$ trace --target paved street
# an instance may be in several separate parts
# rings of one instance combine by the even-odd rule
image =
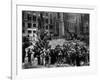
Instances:
[[[49,46],[50,44],[52,48],[54,48],[58,45],[63,46],[64,42],[66,42],[66,40],[64,39],[53,39],[55,40],[51,40],[49,43]]]
[[[33,68],[49,68],[62,67],[70,67],[72,65],[67,64],[63,64],[57,65],[59,64],[49,65],[44,66],[42,65],[34,65],[28,64],[24,64],[23,67],[25,69],[26,69],[30,68],[28,69]]]

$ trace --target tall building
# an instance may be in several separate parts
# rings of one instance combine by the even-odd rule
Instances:
[[[64,26],[65,34],[67,39],[70,39],[70,37],[73,33],[74,34],[79,38],[81,39],[82,37],[85,38],[86,34],[89,38],[89,33],[88,35],[89,31],[89,14],[73,13],[64,13]]]
[[[31,11],[23,11],[22,14],[23,15],[22,18],[22,26],[23,26],[22,30],[23,36],[28,36],[32,35],[38,31],[39,32],[43,30],[48,31],[49,34],[57,34],[59,36],[63,36],[64,34],[64,24],[63,17],[63,13],[49,12],[41,12],[35,11],[37,12]]]

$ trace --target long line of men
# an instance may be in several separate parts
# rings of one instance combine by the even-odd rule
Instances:
[[[22,59],[23,63],[29,63],[33,65],[40,65],[47,66],[56,64],[59,65],[64,64],[68,64],[72,66],[78,66],[85,65],[89,65],[89,50],[87,46],[85,45],[79,45],[79,43],[72,44],[70,43],[64,44],[63,46],[57,45],[53,50],[49,44],[48,46],[48,42],[44,42],[45,43],[45,46],[40,46],[43,45],[44,45],[43,42],[38,42],[39,43],[35,43],[37,44],[35,45],[30,44],[30,46],[26,48],[23,46],[23,57]]]

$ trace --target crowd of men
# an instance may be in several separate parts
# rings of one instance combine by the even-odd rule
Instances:
[[[42,35],[42,38],[33,45],[33,44],[28,42],[23,44],[22,60],[23,63],[25,63],[23,64],[28,63],[32,65],[38,65],[36,66],[41,65],[46,66],[46,67],[50,65],[54,65],[57,64],[57,66],[64,64],[67,64],[71,66],[76,66],[89,65],[89,48],[85,43],[81,44],[81,41],[78,41],[72,40],[68,42],[66,42],[62,45],[64,46],[58,45],[57,44],[55,48],[50,47],[52,46],[50,45],[49,44],[49,40],[45,38]]]

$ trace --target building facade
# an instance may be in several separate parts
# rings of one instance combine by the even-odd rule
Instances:
[[[32,38],[35,35],[33,34],[37,34],[38,36],[38,38],[41,33],[41,31],[46,31],[50,34],[52,34],[54,38],[61,38],[65,37],[67,39],[71,39],[71,37],[73,34],[80,38],[82,37],[87,38],[85,37],[89,38],[89,14],[74,13],[70,13],[56,12],[48,12],[32,11],[22,11],[22,32],[23,36],[28,36]]]
[[[42,30],[48,31],[49,34],[57,34],[57,36],[63,36],[64,34],[64,24],[63,17],[63,13],[48,12],[41,12],[27,11],[23,11],[22,14],[22,30],[23,36],[30,36],[37,32],[40,32]]]

